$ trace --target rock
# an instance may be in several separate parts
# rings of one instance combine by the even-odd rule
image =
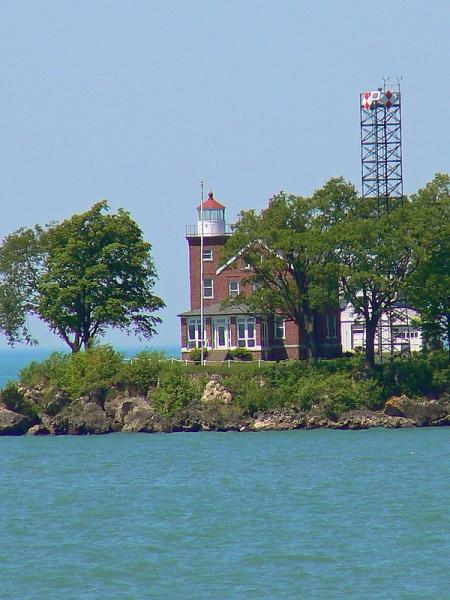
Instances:
[[[93,402],[79,399],[73,402],[67,407],[53,418],[52,423],[53,432],[58,435],[65,434],[79,435],[86,434],[102,434],[109,433],[115,430],[113,426],[113,421],[99,405]]]
[[[145,398],[137,396],[135,397],[131,397],[126,394],[121,394],[106,400],[104,406],[106,414],[115,421],[115,424],[121,428],[124,424],[126,418],[134,409],[141,408],[145,411],[145,410],[150,408],[149,401]]]
[[[32,387],[27,387],[19,385],[18,388],[19,392],[23,394],[24,399],[30,401],[41,408],[41,409],[45,408],[46,403],[47,405],[46,395],[48,391],[45,385],[41,383]]]
[[[375,427],[394,428],[401,428],[414,427],[415,423],[410,419],[404,417],[392,416],[388,416],[382,413],[379,413],[367,410],[355,410],[344,413],[340,415],[338,421],[334,424],[333,428],[338,429],[348,429],[353,430],[366,429]]]
[[[201,398],[201,402],[206,403],[217,403],[230,404],[232,401],[232,396],[231,392],[227,390],[217,377],[213,377],[206,385]]]
[[[413,400],[404,395],[397,397],[391,397],[386,403],[384,411],[385,415],[396,417],[403,417],[412,420],[418,426],[423,426],[433,424],[447,424],[442,422],[448,417],[448,413],[445,407],[435,400],[422,400],[424,401]]]
[[[50,416],[54,416],[60,412],[64,408],[69,405],[71,401],[67,394],[63,392],[57,392],[51,400],[47,404],[45,408],[45,412]]]
[[[330,428],[335,428],[336,424],[335,422],[322,415],[314,414],[307,414],[305,421],[305,428],[310,429],[325,428],[329,429]]]
[[[36,436],[45,435],[49,435],[51,432],[45,425],[41,424],[37,424],[30,428],[26,433],[26,435],[32,435]]]
[[[254,421],[251,425],[252,429],[257,431],[266,430],[288,430],[301,428],[305,427],[306,423],[305,413],[291,409],[280,409],[262,413],[259,413]]]
[[[25,434],[26,432],[32,424],[30,418],[25,415],[14,412],[7,409],[3,406],[0,406],[0,435],[9,435],[16,436]]]
[[[167,432],[177,430],[173,422],[170,418],[162,416],[156,413],[152,407],[147,403],[146,405],[142,404],[136,404],[126,412],[123,422],[123,431],[132,432],[144,432],[148,433]]]

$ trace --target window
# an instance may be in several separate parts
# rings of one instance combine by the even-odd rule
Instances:
[[[283,318],[281,317],[275,317],[274,320],[274,338],[277,339],[284,339],[285,337],[285,322]]]
[[[228,284],[229,296],[232,297],[236,297],[239,293],[239,282],[237,281],[229,281]]]
[[[327,338],[336,338],[337,336],[337,324],[336,315],[334,314],[332,315],[326,315],[325,322],[325,334]]]
[[[256,346],[256,336],[255,317],[239,317],[237,320],[237,342],[238,347],[245,347],[250,348]]]
[[[211,278],[205,278],[203,281],[203,298],[213,298],[213,279]]]
[[[200,347],[201,333],[201,318],[191,318],[187,320],[188,338],[188,348]],[[206,331],[204,329],[204,340]]]
[[[213,259],[213,253],[212,249],[203,249],[203,261],[212,261]]]

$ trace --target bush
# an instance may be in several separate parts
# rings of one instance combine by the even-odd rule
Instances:
[[[386,395],[394,395],[405,394],[409,396],[413,396],[426,394],[432,390],[433,374],[432,368],[428,361],[422,356],[415,356],[407,359],[395,358],[391,359],[382,369],[382,381]]]
[[[6,386],[0,391],[0,401],[4,404],[7,409],[18,413],[27,415],[33,422],[37,422],[39,420],[38,413],[38,408],[36,404],[31,401],[27,400],[19,389],[16,383],[12,382],[8,382]]]
[[[355,381],[352,377],[345,373],[339,372],[326,376],[316,372],[300,380],[292,398],[304,410],[310,410],[313,405],[317,405],[323,408],[329,417],[334,417],[349,410],[365,407],[373,409],[381,407],[383,400],[382,390],[373,379]]]
[[[230,351],[228,355],[230,359],[234,360],[247,361],[251,361],[253,360],[253,356],[251,351],[246,348],[239,348],[239,347]]]
[[[158,386],[152,395],[152,401],[155,408],[160,414],[167,416],[172,416],[188,405],[199,399],[201,387],[198,382],[188,375],[182,366],[176,365],[169,365],[161,373]]]
[[[32,363],[20,372],[20,382],[24,385],[30,386],[42,383],[48,387],[66,392],[70,398],[75,398],[88,392],[106,390],[123,379],[124,373],[123,355],[116,351],[108,344],[72,354],[54,353],[47,359],[41,363]]]
[[[132,358],[125,368],[125,383],[139,394],[146,395],[150,387],[155,387],[162,368],[162,362],[166,356],[164,352],[148,351],[143,351]]]
[[[24,386],[31,387],[41,384],[58,386],[65,363],[69,360],[71,355],[63,352],[54,352],[45,360],[40,363],[33,361],[27,366],[20,371],[19,376],[20,381]]]
[[[201,362],[201,354],[202,356],[201,348],[195,348],[191,349],[189,354],[190,358],[190,360],[196,363],[196,364],[200,364]],[[206,359],[208,354],[208,351],[205,347],[203,350],[203,356],[204,360]]]

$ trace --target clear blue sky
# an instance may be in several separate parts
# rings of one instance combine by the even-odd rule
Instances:
[[[282,190],[307,195],[333,176],[342,175],[360,187],[359,92],[379,86],[384,76],[402,75],[405,192],[411,193],[431,179],[435,171],[449,171],[450,141],[450,28],[449,0],[365,2],[358,0],[222,1],[4,0],[0,1],[0,133],[0,189],[2,204],[1,237],[21,226],[58,220],[88,209],[95,201],[106,197],[114,210],[121,206],[131,212],[152,244],[159,275],[157,290],[167,305],[155,344],[176,344],[179,340],[177,313],[189,308],[185,225],[195,223],[201,177],[227,207],[230,222],[242,208],[263,208],[272,194]],[[43,344],[51,345],[56,339],[36,324],[35,329]],[[108,339],[121,346],[135,341],[114,333]]]

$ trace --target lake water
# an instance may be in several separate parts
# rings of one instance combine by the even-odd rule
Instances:
[[[450,597],[450,531],[448,517],[450,502],[450,428],[349,431],[308,431],[241,433],[114,434],[109,436],[0,438],[0,599],[200,599],[205,600],[250,599],[445,599]]]

